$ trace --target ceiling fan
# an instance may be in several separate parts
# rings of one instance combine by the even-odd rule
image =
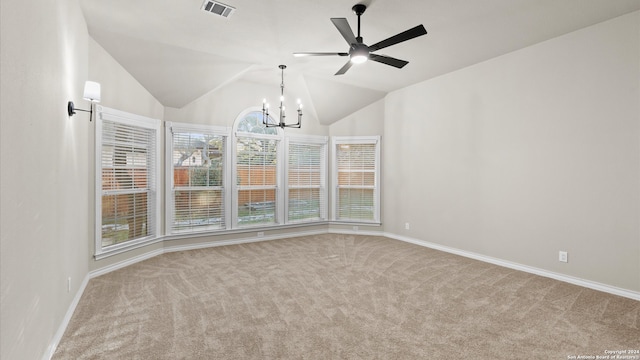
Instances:
[[[348,23],[346,18],[331,18],[331,20],[346,41],[349,45],[349,52],[298,52],[293,55],[298,57],[305,56],[349,56],[350,60],[334,75],[343,75],[355,63],[362,63],[368,60],[368,59],[398,68],[404,67],[409,62],[384,55],[373,54],[372,52],[421,36],[428,33],[422,24],[405,31],[369,46],[363,43],[363,39],[360,34],[360,16],[366,11],[366,5],[362,4],[356,4],[351,8],[358,17],[358,36],[356,37]]]

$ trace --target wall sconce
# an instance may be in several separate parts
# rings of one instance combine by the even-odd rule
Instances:
[[[78,108],[76,108],[73,102],[69,100],[67,108],[69,117],[76,114],[76,110],[90,113],[90,121],[92,121],[92,117],[93,103],[98,103],[101,99],[101,88],[99,83],[91,81],[86,81],[85,84],[83,98],[85,100],[90,101],[90,110],[86,110]]]

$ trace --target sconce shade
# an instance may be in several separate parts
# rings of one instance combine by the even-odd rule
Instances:
[[[85,83],[83,99],[93,102],[100,102],[101,98],[101,88],[99,83],[91,81],[86,81]]]
[[[99,83],[91,81],[86,81],[85,84],[83,96],[83,99],[91,102],[90,106],[90,110],[81,109],[75,107],[74,101],[68,101],[67,108],[67,112],[70,117],[74,115],[77,111],[90,112],[90,122],[92,118],[93,106],[94,101],[96,103],[100,102],[101,98],[101,87]]]

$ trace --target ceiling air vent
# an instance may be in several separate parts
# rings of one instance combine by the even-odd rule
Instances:
[[[202,10],[221,16],[225,18],[229,18],[235,12],[235,8],[225,4],[215,1],[209,0],[205,0],[202,6]]]

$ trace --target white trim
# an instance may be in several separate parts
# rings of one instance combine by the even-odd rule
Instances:
[[[89,278],[92,279],[99,276],[121,269],[129,266],[149,259],[155,257],[164,253],[164,248],[155,249],[137,256],[109,265],[99,269],[94,270],[89,273]]]
[[[337,153],[336,146],[342,144],[375,144],[375,160],[376,168],[374,174],[374,211],[372,223],[380,223],[381,205],[381,154],[381,136],[377,135],[373,136],[335,136],[331,137],[330,148],[331,164],[330,175],[331,173],[330,196],[330,204],[331,208],[330,221],[341,221],[348,222],[348,220],[342,219],[337,219],[338,209],[338,201],[337,197],[338,187],[338,182]],[[354,222],[364,222],[359,219]]]
[[[318,229],[320,230],[315,230],[282,234],[276,234],[263,236],[259,237],[255,236],[236,239],[216,241],[195,244],[171,246],[165,247],[164,253],[167,253],[181,251],[185,251],[208,248],[223,246],[232,245],[269,241],[306,236],[318,235],[327,233],[327,229]],[[257,232],[253,230],[252,233]]]
[[[591,289],[640,301],[640,292],[620,288],[613,286],[579,278],[542,269],[508,261],[479,254],[446,246],[408,237],[384,232],[383,236],[413,244],[473,259],[503,267],[549,278]]]
[[[173,223],[174,201],[172,194],[172,190],[174,185],[174,179],[173,172],[174,170],[172,154],[173,156],[173,123],[169,122],[165,122],[165,135],[164,139],[165,151],[165,160],[164,173],[165,179],[164,188],[164,196],[165,200],[164,205],[164,235],[171,234],[171,224]]]
[[[129,241],[124,243],[118,244],[123,246],[114,247],[110,247],[107,251],[94,255],[95,260],[101,260],[112,256],[130,251],[136,249],[144,247],[160,242],[164,240],[164,236],[157,236],[157,237],[139,240]]]
[[[281,195],[282,189],[281,185],[282,179],[282,162],[284,146],[284,131],[278,127],[270,127],[276,130],[277,135],[247,133],[238,131],[239,122],[252,112],[257,112],[262,113],[262,109],[257,107],[250,107],[240,112],[234,121],[232,129],[231,140],[231,162],[229,167],[231,174],[231,192],[226,192],[225,195],[231,195],[231,220],[228,228],[233,229],[242,229],[251,228],[251,226],[239,226],[238,221],[238,195],[239,187],[237,179],[237,141],[239,137],[246,138],[254,138],[266,140],[276,140],[276,184],[275,188],[272,186],[268,189],[275,189],[275,202],[276,207],[274,223],[270,226],[276,227],[283,224],[282,217]],[[273,119],[270,115],[268,119]],[[256,225],[261,226],[262,224]]]
[[[282,131],[281,137],[277,143],[276,166],[276,193],[275,197],[276,201],[275,208],[276,206],[275,223],[277,225],[281,225],[285,224],[285,194],[288,188],[283,184],[287,184],[284,180],[287,158],[286,160],[285,147],[285,143],[284,132]]]
[[[42,358],[44,360],[50,360],[53,356],[69,324],[72,317],[90,279],[89,273],[84,278],[69,307],[50,344]]]
[[[318,220],[310,221],[289,221],[289,166],[290,144],[309,145],[309,144],[323,146],[323,158],[321,164],[320,192],[320,196],[324,198],[324,204],[321,204],[320,213],[320,222],[328,221],[328,209],[329,205],[328,182],[329,170],[328,165],[329,161],[328,157],[329,137],[325,136],[305,135],[285,135],[285,141],[283,163],[284,163],[283,180],[284,187],[283,192],[284,201],[283,204],[283,219],[282,224],[310,223],[308,224],[318,223]]]
[[[329,229],[327,233],[334,234],[359,235],[374,236],[385,236],[385,233],[381,231],[369,230],[360,230],[359,225],[369,226],[373,224],[365,223],[352,223],[348,225],[352,225],[358,228],[357,230],[337,229]]]
[[[224,212],[224,230],[232,228],[229,222],[230,216],[230,209],[231,203],[228,194],[229,193],[228,186],[231,183],[229,171],[230,167],[229,163],[230,159],[231,135],[232,129],[228,127],[210,125],[194,124],[174,122],[165,122],[165,167],[164,165],[165,179],[164,193],[165,201],[164,232],[165,236],[177,235],[173,232],[174,202],[174,191],[173,136],[174,133],[183,133],[185,132],[203,134],[209,134],[223,137],[224,144],[223,153],[223,181],[222,190],[224,202],[223,206]],[[191,232],[185,232],[186,235]],[[180,189],[186,190],[184,187]],[[197,233],[198,231],[192,232]]]
[[[329,137],[328,136],[308,135],[293,135],[287,134],[286,137],[287,138],[292,142],[302,144],[306,144],[310,143],[317,144],[324,144],[328,145],[328,141]]]
[[[230,136],[231,128],[229,127],[210,125],[196,124],[166,121],[164,126],[171,131],[180,132],[187,132],[194,131],[199,133],[202,132],[210,133],[216,135],[226,136]]]
[[[161,121],[159,119],[155,119],[114,109],[98,105],[96,108],[96,113],[99,115],[100,119],[105,120],[121,122],[125,122],[132,125],[149,129],[159,130]]]
[[[161,128],[163,124],[161,120],[147,117],[101,106],[96,106],[95,144],[94,150],[95,160],[94,166],[95,176],[94,186],[95,202],[94,256],[98,259],[136,247],[143,246],[158,240],[162,235],[161,222],[162,207],[161,209],[163,189],[161,185],[162,178],[161,174],[162,158],[161,154],[162,146]],[[110,246],[103,248],[102,243],[102,147],[102,120],[114,121],[151,130],[155,132],[155,156],[154,167],[155,183],[151,193],[155,201],[155,205],[153,210],[154,224],[153,235],[141,239],[131,240],[127,242]]]

